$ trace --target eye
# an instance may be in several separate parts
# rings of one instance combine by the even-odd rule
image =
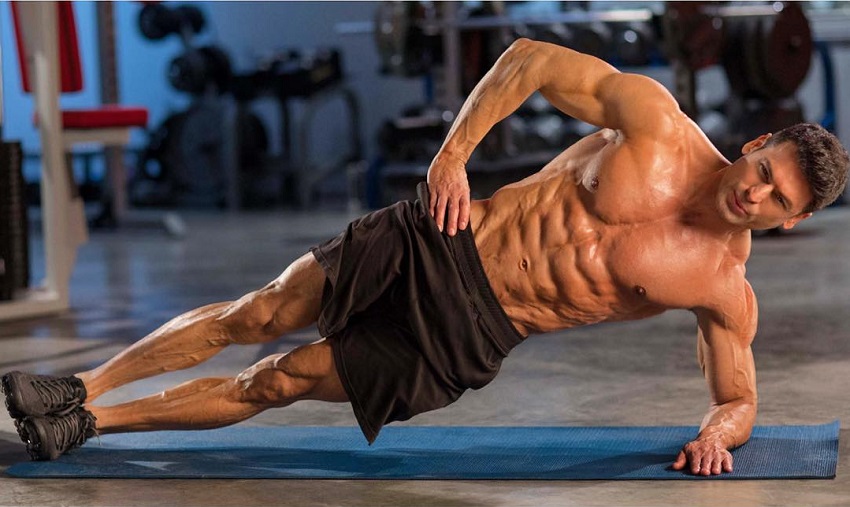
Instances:
[[[775,194],[775,197],[777,201],[780,205],[784,207],[786,206],[786,202],[784,198],[779,194]]]
[[[762,162],[759,166],[761,175],[764,177],[765,181],[769,180],[768,179],[768,172],[766,167]]]

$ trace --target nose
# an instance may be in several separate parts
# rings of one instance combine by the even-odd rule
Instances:
[[[747,198],[750,202],[755,204],[759,203],[773,192],[773,185],[767,184],[759,184],[751,186],[746,192]]]

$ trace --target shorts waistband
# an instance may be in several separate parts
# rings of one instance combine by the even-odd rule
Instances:
[[[512,323],[494,294],[481,262],[470,225],[465,230],[459,230],[453,238],[443,233],[443,238],[447,243],[456,262],[464,284],[470,292],[471,300],[493,335],[494,339],[505,355],[525,339]],[[423,182],[417,185],[417,193],[427,214],[429,203],[429,195],[427,184]]]

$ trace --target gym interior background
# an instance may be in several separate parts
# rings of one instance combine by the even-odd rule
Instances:
[[[22,86],[19,47],[10,3],[0,3],[3,169],[0,179],[0,266],[0,368],[67,374],[95,365],[178,313],[214,301],[233,299],[268,282],[309,246],[336,234],[355,215],[412,195],[465,95],[513,39],[523,36],[562,44],[600,56],[623,70],[645,73],[664,83],[727,156],[732,158],[745,140],[802,120],[824,124],[850,146],[850,101],[846,101],[850,70],[850,2],[778,3],[588,2],[163,2],[73,3],[82,79],[81,91],[60,95],[60,109],[96,108],[112,103],[144,109],[148,115],[117,148],[85,143],[69,148],[60,165],[69,168],[85,220],[70,223],[71,201],[44,206],[43,174],[59,167],[47,158],[43,133],[32,121],[39,104]],[[702,412],[705,389],[694,360],[689,315],[676,314],[618,329],[614,324],[544,337],[518,351],[496,384],[438,415],[423,415],[412,424],[596,425],[695,424]],[[850,496],[850,482],[840,478],[822,483],[650,484],[539,484],[334,482],[331,488],[312,482],[263,483],[262,492],[249,481],[169,481],[136,499],[134,481],[53,481],[38,483],[0,478],[0,505],[113,504],[247,505],[290,498],[306,503],[389,505],[403,504],[714,505],[726,494],[733,505],[839,505]],[[848,415],[846,394],[850,349],[843,327],[850,271],[841,258],[850,246],[846,206],[841,202],[788,234],[768,234],[756,241],[749,269],[762,305],[762,325],[756,347],[764,403],[759,424],[811,423]],[[558,114],[536,96],[486,137],[469,166],[473,197],[485,197],[497,187],[530,173],[592,128]],[[346,408],[306,404],[256,418],[250,424],[355,424]],[[199,374],[230,374],[260,356],[317,338],[310,328],[268,347],[240,349],[204,365]],[[27,458],[5,413],[0,418],[0,469]],[[115,400],[156,391],[188,376],[178,373],[121,390]],[[626,344],[614,340],[619,332],[635,337]],[[788,375],[803,382],[790,388]]]

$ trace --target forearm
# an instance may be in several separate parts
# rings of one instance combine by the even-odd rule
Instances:
[[[717,440],[727,449],[732,449],[741,445],[749,439],[756,418],[757,404],[755,400],[741,399],[722,404],[714,405],[704,417],[697,440]]]
[[[439,153],[457,158],[463,163],[467,162],[472,152],[493,126],[516,110],[538,87],[532,72],[528,72],[529,63],[535,56],[528,48],[528,41],[519,40],[515,42],[506,52],[502,54],[495,64],[479,82],[465,101],[452,125]]]
[[[619,72],[601,60],[565,48],[520,38],[504,53],[475,87],[463,105],[447,136],[440,153],[466,162],[474,149],[493,126],[515,111],[530,95],[539,90],[560,109],[582,120],[596,120],[601,106],[595,94],[599,83],[604,77]]]

